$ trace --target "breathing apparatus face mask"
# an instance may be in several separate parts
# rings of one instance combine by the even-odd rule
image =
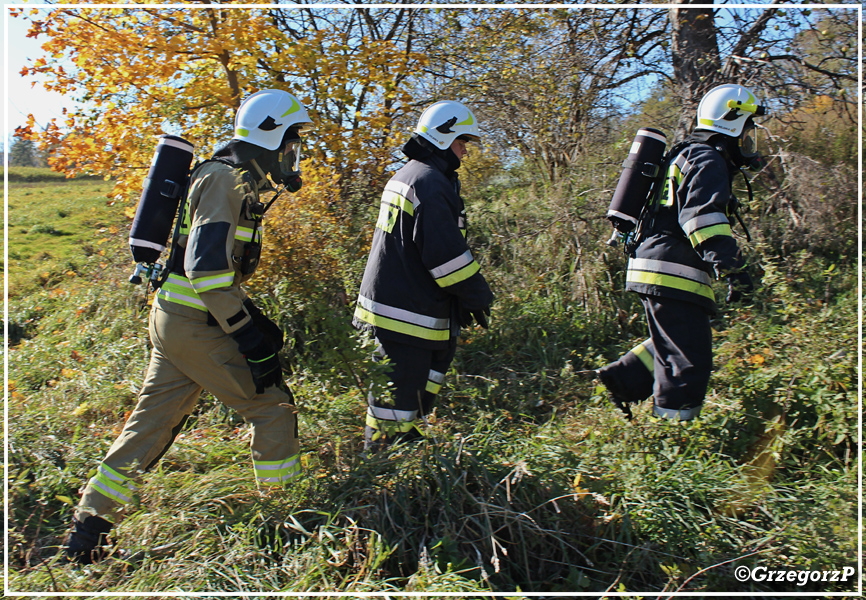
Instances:
[[[291,193],[299,190],[302,184],[300,174],[301,140],[296,131],[290,131],[279,149],[263,153],[257,160],[261,168],[275,184],[285,186]]]
[[[300,175],[301,140],[297,139],[286,143],[280,151],[278,157],[280,174],[283,178]]]
[[[758,141],[757,130],[753,123],[747,123],[739,137],[739,143],[740,153],[746,160],[757,156]]]
[[[740,135],[737,139],[737,149],[741,165],[751,170],[758,170],[761,165],[760,157],[758,153],[758,130],[753,122],[750,119],[745,125]]]

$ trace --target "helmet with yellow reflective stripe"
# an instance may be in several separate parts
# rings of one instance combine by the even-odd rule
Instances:
[[[745,87],[735,84],[724,84],[714,88],[705,95],[699,104],[697,111],[697,129],[721,133],[733,137],[739,137],[749,118],[756,116],[762,116],[767,114],[767,108],[758,104],[755,95]]]
[[[443,150],[449,148],[455,139],[459,137],[472,141],[478,141],[481,135],[474,114],[462,103],[455,101],[440,101],[427,108],[422,114],[415,129],[415,133],[429,141],[437,148]]]
[[[311,127],[312,123],[305,108],[295,96],[283,90],[267,89],[255,93],[244,100],[237,112],[233,139],[241,140],[268,150],[276,150],[281,146],[286,132],[292,128],[301,133]]]

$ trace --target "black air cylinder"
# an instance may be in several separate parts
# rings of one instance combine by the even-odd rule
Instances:
[[[170,135],[162,135],[159,139],[143,189],[130,232],[129,242],[134,261],[144,263],[155,263],[159,258],[167,243],[182,195],[186,187],[194,154],[194,145],[179,137]]]
[[[632,231],[636,226],[642,210],[646,202],[653,182],[662,166],[666,145],[666,135],[660,131],[650,128],[640,128],[636,135],[627,158],[623,164],[623,170],[606,215],[616,230],[625,233]]]

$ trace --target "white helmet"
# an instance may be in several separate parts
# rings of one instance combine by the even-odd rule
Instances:
[[[465,137],[474,141],[480,139],[480,133],[478,129],[477,122],[473,114],[466,106],[456,101],[440,101],[427,108],[422,114],[415,129],[415,133],[431,142],[439,149],[448,149],[457,137]]]
[[[296,97],[286,91],[275,89],[267,89],[255,93],[243,101],[236,114],[234,139],[245,141],[268,150],[275,150],[280,147],[287,129],[295,127],[304,132],[313,125],[306,110]]]
[[[697,111],[697,129],[713,131],[737,138],[741,133],[748,119],[754,116],[762,116],[767,114],[767,108],[757,104],[754,94],[744,87],[734,84],[725,84],[714,88],[705,95],[699,104]]]

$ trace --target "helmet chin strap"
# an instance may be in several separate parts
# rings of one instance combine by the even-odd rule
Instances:
[[[282,193],[286,190],[286,186],[281,186],[278,190],[271,185],[271,182],[254,158],[250,162],[261,178],[257,183],[259,190],[274,190],[277,192],[265,206],[261,214],[264,215]]]
[[[250,163],[254,168],[257,172],[260,178],[257,182],[258,189],[261,190],[273,189],[272,185],[266,174],[259,165],[255,159],[251,159]]]

